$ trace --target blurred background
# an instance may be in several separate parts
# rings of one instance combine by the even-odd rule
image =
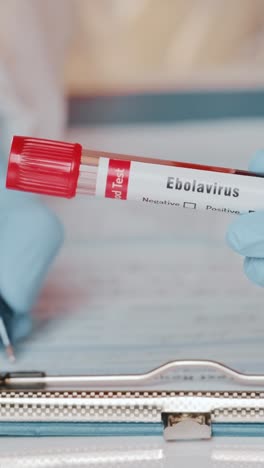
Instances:
[[[84,94],[95,91],[156,87],[181,87],[190,84],[197,85],[201,84],[220,85],[222,81],[233,84],[263,83],[264,37],[264,5],[263,0],[87,0],[74,1],[76,24],[66,62],[65,81],[67,92]]]
[[[67,108],[64,97],[84,97],[97,95],[154,92],[179,92],[188,90],[237,89],[261,89],[263,85],[264,39],[264,4],[261,0],[46,0],[0,0],[0,110],[8,120],[9,138],[15,128],[37,134],[53,136],[61,134],[67,120]],[[77,107],[75,114],[82,111]]]
[[[191,89],[261,88],[263,84],[264,40],[264,4],[261,0],[46,0],[0,0],[0,109],[8,115],[10,126],[15,119],[16,124],[22,115],[21,129],[33,126],[38,134],[37,122],[41,123],[41,134],[55,135],[64,128],[66,114],[64,96],[84,96],[114,93],[172,91]]]

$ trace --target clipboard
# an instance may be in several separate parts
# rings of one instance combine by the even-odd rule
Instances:
[[[1,379],[0,402],[0,436],[134,436],[163,436],[166,441],[191,440],[207,440],[213,437],[230,436],[264,436],[264,375],[243,374],[216,361],[190,360],[169,362],[147,373],[142,374],[114,375],[50,376],[40,372],[22,372],[2,374]],[[232,389],[222,390],[177,390],[177,385],[171,390],[157,388],[157,382],[169,373],[174,373],[186,368],[197,370],[206,368],[218,373],[235,382],[237,390]]]

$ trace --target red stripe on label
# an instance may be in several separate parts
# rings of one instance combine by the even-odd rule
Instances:
[[[127,200],[127,195],[129,178],[130,168],[131,162],[126,160],[120,160],[110,159],[109,162],[107,177],[106,184],[105,197],[123,200]]]

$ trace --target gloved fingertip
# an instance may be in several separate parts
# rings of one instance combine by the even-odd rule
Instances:
[[[246,275],[250,281],[259,286],[264,287],[264,259],[256,258],[246,257],[244,263],[244,270]]]
[[[242,255],[244,254],[240,251],[243,249],[243,245],[241,245],[241,232],[239,228],[239,226],[237,226],[237,220],[230,224],[230,225],[226,234],[226,242],[229,247],[236,252]]]
[[[253,172],[260,173],[260,174],[263,173],[264,175],[264,149],[262,150],[258,150],[254,155],[249,164],[249,170]]]
[[[264,212],[253,212],[253,213],[241,215],[237,217],[230,225],[227,232],[226,237],[226,241],[230,248],[241,255],[248,257],[264,258]]]

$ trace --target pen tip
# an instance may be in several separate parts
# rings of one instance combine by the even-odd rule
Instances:
[[[11,345],[7,345],[9,346],[6,346],[5,350],[10,362],[14,363],[16,359],[15,358],[14,350],[12,346]]]
[[[5,324],[2,317],[0,317],[0,337],[3,343],[5,350],[10,362],[14,362],[15,361],[15,357],[14,350],[9,338],[6,328]]]

